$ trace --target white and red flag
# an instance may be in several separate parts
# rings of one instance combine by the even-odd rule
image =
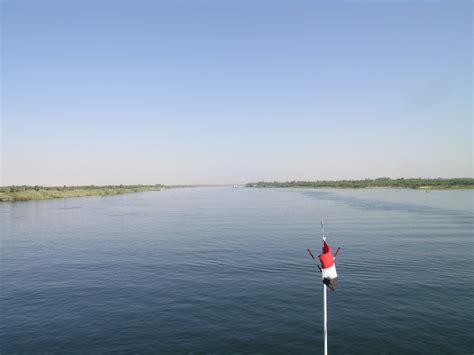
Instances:
[[[335,291],[337,284],[337,280],[338,276],[336,271],[335,260],[337,254],[339,250],[339,247],[334,256],[332,253],[332,249],[330,245],[324,240],[322,252],[319,256],[319,259],[321,263],[321,271],[323,283],[331,289]]]

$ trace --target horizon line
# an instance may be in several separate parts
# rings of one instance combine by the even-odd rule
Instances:
[[[397,180],[436,180],[469,179],[474,179],[474,177],[399,177],[395,178],[391,177],[379,177],[375,178],[351,179],[325,179],[303,180],[291,179],[293,180],[259,180],[235,183],[214,183],[192,184],[170,184],[158,183],[150,184],[152,183],[120,184],[113,184],[115,183],[95,185],[97,184],[80,184],[78,185],[74,184],[70,185],[64,184],[60,185],[38,184],[20,184],[0,185],[1,188],[16,186],[25,186],[32,187],[36,186],[41,187],[71,187],[94,186],[100,187],[111,186],[150,186],[179,187],[209,187],[232,186],[246,185],[251,183],[268,182],[286,183],[291,182],[331,182],[354,181],[354,182],[361,181],[384,179]]]

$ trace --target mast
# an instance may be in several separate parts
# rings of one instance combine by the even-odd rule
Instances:
[[[324,319],[324,355],[326,355],[328,354],[327,343],[327,287],[324,283],[323,286],[323,299],[324,307],[323,305]]]
[[[323,320],[324,350],[324,355],[328,355],[327,342],[327,287],[323,282]],[[322,238],[323,245],[326,240],[324,226],[324,222],[325,221],[321,220]]]
[[[309,248],[307,250],[309,254],[313,260],[317,265],[318,269],[320,270],[323,281],[323,326],[324,348],[324,355],[328,355],[327,324],[327,289],[329,286],[332,290],[336,290],[337,280],[337,274],[334,261],[341,248],[338,247],[336,253],[332,256],[332,250],[330,246],[326,242],[325,231],[324,226],[324,222],[321,218],[322,244],[323,242],[322,254],[319,255],[319,259],[321,263],[321,267],[317,262],[315,257]]]

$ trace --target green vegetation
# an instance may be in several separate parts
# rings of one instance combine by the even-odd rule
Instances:
[[[375,179],[355,180],[347,180],[329,181],[327,180],[313,181],[265,182],[249,183],[245,187],[276,188],[290,187],[309,188],[359,188],[382,187],[407,188],[420,189],[470,189],[474,188],[474,178],[433,179],[411,178],[401,178],[397,179],[385,178],[379,178]]]
[[[164,185],[157,184],[155,185],[118,185],[96,186],[92,185],[86,186],[70,186],[56,187],[32,186],[28,186],[24,185],[20,186],[12,186],[0,187],[0,202],[7,202],[33,200],[57,198],[79,197],[86,196],[100,196],[149,191],[155,191],[165,189]]]

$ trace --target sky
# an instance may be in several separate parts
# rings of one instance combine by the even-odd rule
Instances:
[[[472,5],[470,1],[264,1],[16,1],[2,0],[1,5],[1,160],[0,185],[179,184],[236,184],[263,180],[268,181],[417,177],[473,177],[472,74]]]

